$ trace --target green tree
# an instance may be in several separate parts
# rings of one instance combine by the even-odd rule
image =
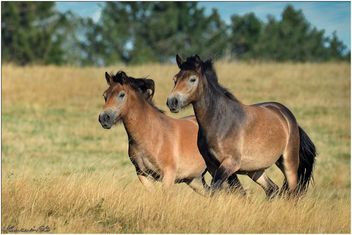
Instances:
[[[206,56],[214,56],[221,57],[225,52],[227,44],[226,26],[217,11],[213,10],[209,16],[205,15],[204,8],[199,8],[196,2],[109,2],[104,5],[101,19],[95,26],[87,22],[87,26],[91,29],[85,33],[86,41],[82,43],[82,47],[92,49],[91,53],[100,58],[92,58],[89,53],[86,53],[86,61],[92,61],[102,60],[104,64],[112,64],[120,62],[129,63],[162,62],[168,61],[173,58],[176,53],[188,55],[194,53],[199,53]]]
[[[202,55],[205,57],[220,58],[224,57],[227,50],[228,44],[228,36],[227,31],[228,27],[221,18],[217,10],[213,8],[211,16],[205,18],[206,26],[203,28],[205,29],[199,37],[195,37],[194,44],[198,44],[197,40],[198,41],[202,42],[199,51],[204,53],[194,52],[194,53]]]
[[[105,42],[104,42],[102,33],[104,28],[99,25],[95,24],[91,18],[81,19],[80,24],[81,27],[80,34],[83,35],[81,41],[80,39],[79,47],[81,51],[80,55],[81,59],[81,65],[98,65],[109,64],[105,61],[111,60],[111,56],[116,54],[110,54],[105,46]],[[111,50],[111,53],[114,53],[114,50]]]
[[[301,10],[295,10],[292,6],[288,5],[284,10],[282,14],[282,18],[280,21],[276,21],[273,17],[269,16],[268,21],[264,26],[263,30],[260,36],[259,43],[255,48],[256,54],[259,58],[272,60],[283,61],[324,61],[328,59],[330,55],[326,46],[328,40],[324,35],[324,31],[311,26],[304,16]]]
[[[327,39],[324,35],[325,34],[324,30],[319,30],[315,28],[313,28],[306,37],[304,43],[303,41],[302,49],[302,53],[304,53],[303,58],[302,60],[307,61],[326,61],[328,57],[328,52],[326,47]]]
[[[282,20],[277,23],[276,27],[274,27],[277,31],[271,36],[276,38],[272,43],[275,41],[277,46],[275,50],[275,55],[274,59],[279,60],[289,60],[300,61],[304,60],[305,52],[303,48],[304,43],[307,38],[307,33],[309,29],[309,25],[305,19],[303,14],[301,10],[296,11],[293,7],[289,5],[284,10],[282,14]],[[268,34],[266,39],[270,40],[270,36]]]
[[[177,53],[181,53],[189,55],[197,53],[206,57],[211,56],[221,57],[223,55],[227,45],[226,25],[222,20],[216,9],[213,9],[210,15],[206,16],[203,8],[199,8],[195,2],[190,3],[170,2],[168,3],[155,3],[151,9],[151,13],[142,27],[144,30],[140,36],[150,47],[154,53],[154,58],[162,62],[167,61]]]
[[[255,46],[259,43],[259,39],[262,28],[262,24],[260,20],[256,17],[254,13],[250,13],[243,16],[235,15],[231,16],[231,34],[229,39],[230,41],[231,52],[235,57],[240,58],[244,58],[253,57],[255,52]]]
[[[22,65],[30,63],[53,64],[51,63],[60,64],[64,63],[64,52],[61,46],[65,38],[63,34],[59,33],[61,28],[67,23],[64,16],[55,11],[54,4],[53,2],[2,2],[1,15],[2,13],[2,57],[4,61],[12,62],[22,64]]]
[[[336,30],[335,33],[334,31],[332,37],[329,41],[329,45],[328,49],[329,57],[331,60],[340,60],[344,59],[344,52],[346,48],[342,41],[339,40],[336,34]]]
[[[269,15],[267,18],[267,23],[263,25],[263,28],[261,32],[259,38],[259,42],[261,43],[258,43],[254,46],[257,57],[265,60],[270,59],[272,60],[276,60],[278,56],[278,49],[277,44],[278,46],[278,40],[279,36],[277,35],[279,31],[279,25],[277,21],[276,21],[274,17]]]
[[[131,52],[133,43],[139,42],[139,38],[137,38],[138,33],[142,31],[141,24],[144,22],[151,3],[143,2],[106,2],[102,10],[101,18],[97,24],[90,20],[85,21],[87,30],[85,34],[85,39],[81,47],[86,49],[86,57],[85,61],[88,63],[93,63],[98,62],[107,65],[113,64],[121,62],[128,63],[133,59],[137,59],[135,55]],[[138,46],[142,52],[148,51],[148,47]],[[139,61],[142,58],[138,57]]]
[[[107,2],[102,5],[102,13],[99,21],[95,22],[90,18],[81,18],[70,12],[63,14],[55,11],[55,2],[2,2],[2,61],[16,63],[24,65],[32,63],[49,64],[100,65],[110,65],[118,63],[126,63],[167,62],[173,60],[176,53],[186,56],[193,54],[198,54],[203,57],[222,58],[229,52],[235,57],[241,59],[254,59],[284,61],[307,61],[350,60],[350,52],[346,52],[346,47],[335,33],[330,37],[326,37],[324,31],[311,26],[304,16],[302,10],[297,10],[289,5],[283,10],[281,19],[277,20],[269,15],[266,23],[262,22],[252,12],[241,16],[236,15],[232,16],[230,25],[226,25],[215,8],[208,15],[203,7],[199,7],[198,2]]]

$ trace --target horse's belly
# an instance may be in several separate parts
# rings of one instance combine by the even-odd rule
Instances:
[[[251,149],[243,152],[242,156],[241,157],[241,164],[240,168],[241,170],[250,171],[269,168],[271,166],[279,159],[282,154],[283,150],[283,147],[276,147],[272,146],[272,148],[265,148]]]
[[[280,156],[242,156],[241,161],[240,171],[254,171],[256,170],[269,168],[271,166],[277,161]]]
[[[269,167],[273,165],[279,159],[283,152],[286,146],[286,142],[285,133],[281,130],[277,130],[276,134],[267,130],[267,135],[255,138],[249,139],[243,143],[241,154],[241,169],[246,170],[251,170],[264,169]]]

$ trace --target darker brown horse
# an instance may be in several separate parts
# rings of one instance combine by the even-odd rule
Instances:
[[[129,145],[128,153],[131,160],[135,167],[139,180],[147,187],[153,186],[152,181],[162,181],[164,187],[168,188],[175,183],[185,182],[194,190],[201,193],[208,187],[203,177],[206,172],[206,165],[196,145],[197,138],[198,126],[194,116],[187,117],[180,119],[175,119],[167,116],[152,104],[152,99],[154,92],[154,82],[150,79],[136,79],[128,76],[122,71],[113,76],[106,73],[106,79],[109,87],[104,93],[105,102],[104,109],[99,116],[99,121],[103,128],[109,129],[115,124],[122,121],[128,135]]]
[[[246,174],[263,187],[268,197],[274,197],[278,191],[277,185],[266,176],[264,170],[276,163],[285,176],[285,181],[281,193],[286,192],[290,195],[298,195],[306,190],[312,177],[312,173],[316,155],[315,146],[303,129],[299,126],[292,112],[282,104],[274,102],[268,102],[250,105],[245,105],[219,84],[216,73],[210,60],[203,62],[197,55],[187,58],[186,62],[176,55],[176,59],[180,70],[175,77],[175,85],[167,100],[167,105],[173,113],[188,105],[192,104],[199,125],[198,142],[199,148],[206,162],[209,171],[213,172],[214,176],[211,185],[213,191],[219,188],[228,177],[235,173]]]

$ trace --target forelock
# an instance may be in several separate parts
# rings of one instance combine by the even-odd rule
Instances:
[[[120,83],[122,85],[127,83],[128,77],[125,72],[121,71],[118,71],[115,75],[111,73],[110,75],[112,79],[112,81],[116,83]]]
[[[186,61],[183,62],[180,66],[181,69],[184,70],[195,70],[197,65],[197,60],[196,56],[191,56],[187,58]]]

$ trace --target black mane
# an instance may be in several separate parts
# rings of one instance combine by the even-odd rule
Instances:
[[[147,77],[140,78],[136,78],[128,76],[127,75],[124,71],[118,71],[115,75],[111,73],[110,75],[113,81],[117,83],[120,83],[121,85],[126,84],[130,85],[131,88],[135,91],[140,94],[144,97],[142,94],[142,92],[141,88],[137,85],[137,81],[147,79]],[[158,108],[151,99],[143,99],[146,101],[154,108],[161,113],[164,113],[164,111]],[[154,93],[154,86],[153,88],[153,95]]]
[[[202,74],[205,76],[209,85],[212,89],[217,91],[225,95],[229,99],[234,101],[239,102],[238,100],[230,91],[219,84],[217,75],[213,66],[213,63],[211,59],[206,60],[205,62],[201,61],[199,57],[196,55],[187,58],[185,62],[184,62],[180,65],[180,69],[185,70],[197,70],[200,66]]]
[[[203,63],[202,64],[202,71],[208,82],[208,83],[212,88],[217,90],[222,93],[228,98],[234,101],[238,102],[238,100],[230,91],[219,84],[217,75],[214,68],[213,69],[213,64],[211,60],[208,60]]]

